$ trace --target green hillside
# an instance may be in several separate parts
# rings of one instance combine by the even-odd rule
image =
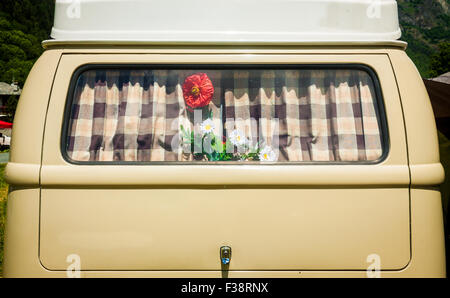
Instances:
[[[448,71],[450,31],[449,26],[450,22],[450,18],[448,10],[450,5],[450,0],[397,0],[399,8],[399,15],[402,32],[402,40],[407,41],[408,45],[407,53],[415,63],[423,77],[433,77]],[[441,55],[446,55],[446,59],[439,57],[439,44],[443,52]],[[448,67],[441,67],[443,62]]]
[[[41,41],[48,38],[53,21],[54,0],[0,0],[0,81],[9,82],[14,78],[22,86],[32,65],[42,52]]]

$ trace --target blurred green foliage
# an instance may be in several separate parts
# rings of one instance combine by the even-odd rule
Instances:
[[[32,66],[43,50],[41,46],[41,40],[48,39],[53,21],[54,5],[54,0],[0,0],[0,81],[10,83],[14,79],[22,87],[29,72]]]
[[[397,0],[398,4],[399,18],[402,31],[402,39],[408,43],[407,53],[416,65],[422,77],[428,78],[437,76],[449,70],[441,67],[442,63],[437,63],[432,61],[439,60],[439,51],[448,52],[448,45],[446,49],[444,44],[450,40],[450,17],[448,11],[450,4],[450,0]],[[447,55],[447,64],[448,62],[448,53]]]
[[[17,82],[22,88],[28,75],[34,63],[41,54],[43,50],[41,46],[41,41],[49,38],[49,34],[53,23],[54,5],[54,0],[0,0],[0,81],[8,83]],[[6,106],[7,112],[9,116],[2,120],[12,121],[13,119],[18,100],[18,96],[12,96],[7,99]]]
[[[439,51],[433,55],[431,57],[430,63],[431,67],[430,74],[433,78],[439,75],[450,71],[450,42],[448,41],[440,44],[439,45]]]

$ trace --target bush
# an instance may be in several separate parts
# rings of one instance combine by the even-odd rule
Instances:
[[[439,52],[431,56],[431,60],[430,63],[431,67],[430,74],[433,77],[443,74],[450,71],[450,42],[444,42],[440,44],[439,45]]]

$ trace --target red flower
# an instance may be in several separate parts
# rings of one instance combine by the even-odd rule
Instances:
[[[196,108],[200,108],[208,105],[210,102],[214,93],[214,88],[212,83],[208,76],[204,73],[198,73],[190,76],[186,78],[184,83],[182,87],[183,91],[183,95],[188,109],[191,111]]]

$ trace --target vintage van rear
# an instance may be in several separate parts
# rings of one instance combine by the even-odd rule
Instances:
[[[439,158],[436,128],[430,103],[419,73],[405,52],[406,44],[400,40],[396,1],[253,1],[133,1],[57,1],[52,39],[44,42],[45,51],[31,71],[20,99],[14,123],[11,157],[5,172],[11,186],[8,201],[4,274],[8,277],[64,277],[79,272],[82,277],[130,276],[165,277],[445,277],[445,259],[441,197],[438,186],[445,176]]]

